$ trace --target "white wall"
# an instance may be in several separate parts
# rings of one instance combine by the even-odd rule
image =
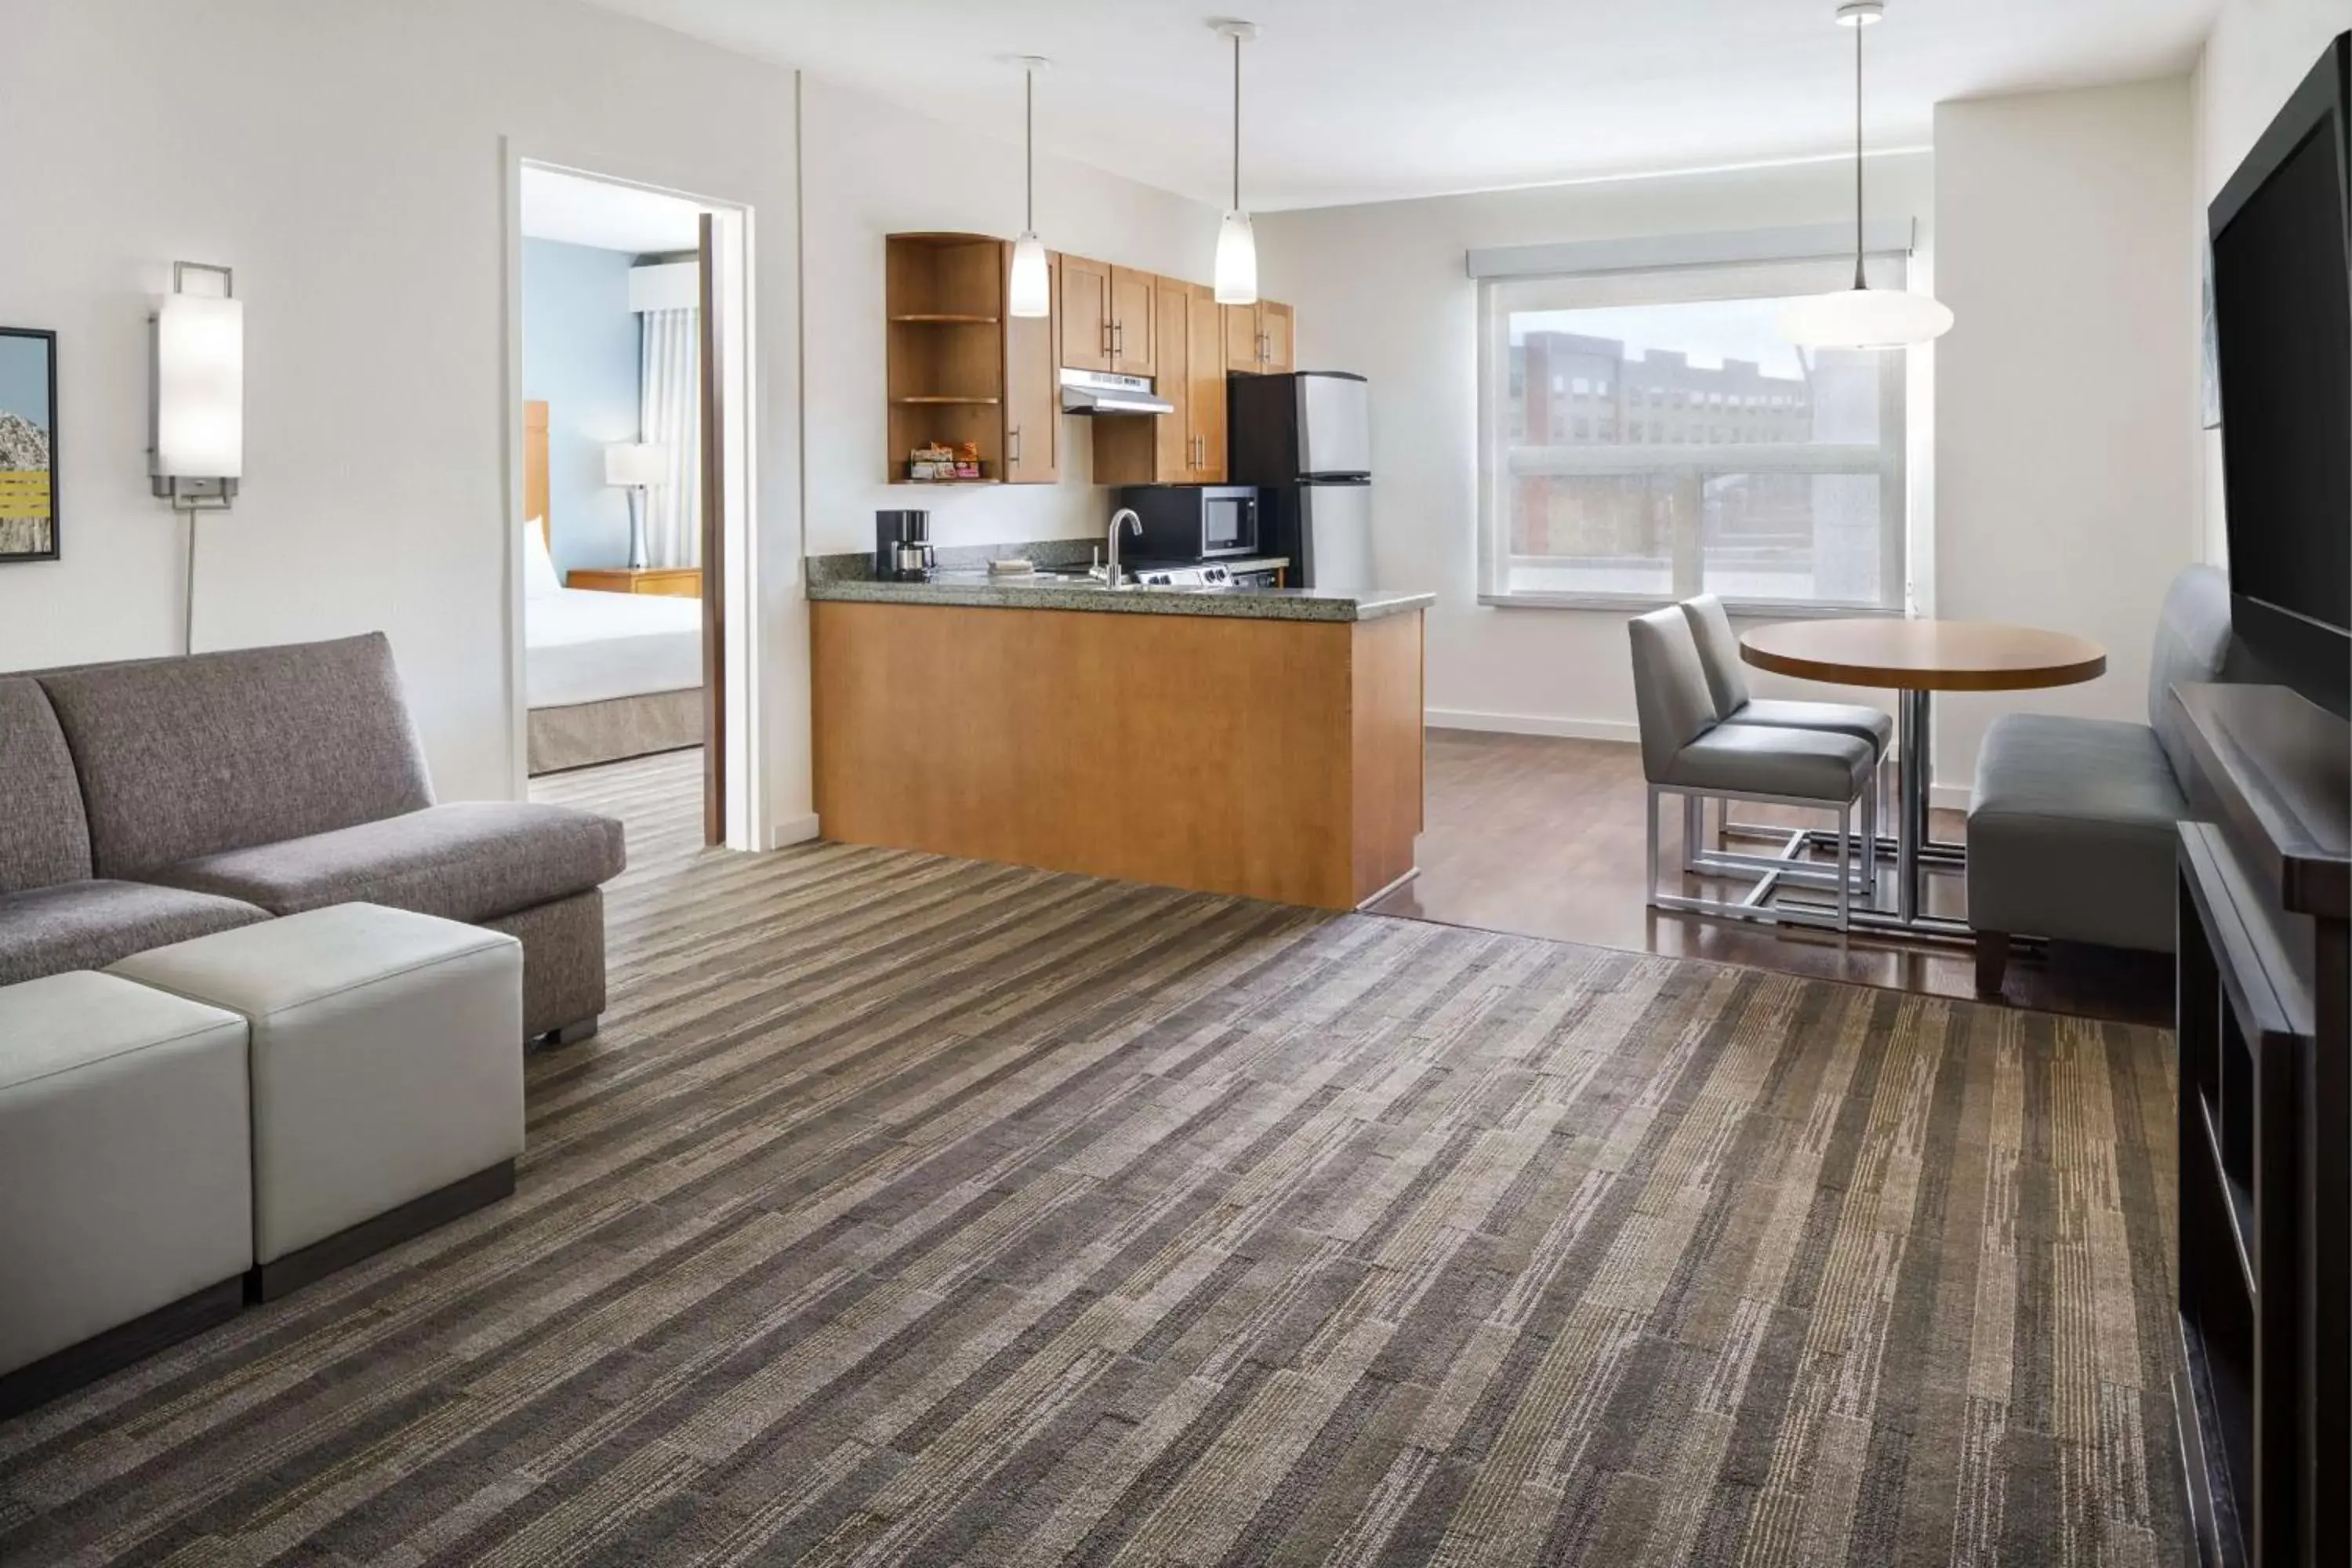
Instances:
[[[1473,247],[1760,228],[1853,219],[1852,163],[1828,162],[1263,215],[1256,220],[1264,291],[1297,307],[1298,364],[1359,372],[1371,381],[1375,572],[1384,585],[1435,592],[1428,626],[1428,703],[1435,722],[1632,739],[1633,710],[1624,614],[1546,608],[1491,608],[1477,605],[1476,286],[1465,274],[1465,251]],[[1869,160],[1870,209],[1874,216],[1930,217],[1931,162],[1925,154],[1898,154]],[[1796,690],[1763,678],[1759,690]]]
[[[2225,0],[2201,58],[2195,79],[2198,177],[2191,216],[2191,250],[2198,265],[2202,264],[2207,204],[2216,196],[2268,124],[2337,34],[2352,28],[2352,0]],[[2200,444],[2204,499],[2201,542],[2203,558],[2219,563],[2227,561],[2220,432],[2205,432]]]
[[[2191,91],[2187,79],[1945,103],[1937,110],[1937,289],[1958,321],[1937,348],[1937,614],[2076,631],[2105,646],[2109,671],[2095,683],[2008,697],[1953,696],[1938,702],[1937,782],[1964,791],[1984,727],[1998,711],[2020,710],[2145,720],[2148,647],[2162,593],[2178,569],[2199,556],[2200,527],[2197,459],[2199,278],[2180,230],[2195,176]]]
[[[1064,418],[1058,484],[946,489],[887,485],[884,236],[896,231],[946,230],[1013,236],[1023,215],[1022,153],[1018,142],[996,142],[813,77],[804,79],[806,353],[809,549],[812,554],[872,549],[875,510],[915,507],[929,510],[937,543],[960,545],[1097,534],[1108,521],[1108,493],[1091,483],[1091,435],[1084,418]],[[1209,280],[1219,215],[1216,209],[1066,161],[1038,159],[1035,225],[1049,247],[1171,276]],[[1007,130],[1017,133],[1020,77],[1006,68]]]
[[[59,0],[10,6],[0,89],[11,125],[37,128],[38,153],[14,163],[0,270],[0,317],[59,331],[62,562],[0,568],[0,668],[175,653],[181,646],[182,531],[145,480],[146,316],[175,258],[233,266],[247,313],[247,473],[236,510],[204,522],[195,631],[199,648],[386,631],[391,636],[442,796],[500,796],[512,790],[506,446],[517,390],[508,381],[505,138],[522,154],[749,205],[757,211],[761,508],[769,557],[795,564],[800,552],[793,74],[566,0],[416,0],[361,5],[299,0]],[[770,576],[774,703],[804,709],[805,659],[795,571]],[[783,725],[768,771],[780,816],[808,810],[804,736]]]

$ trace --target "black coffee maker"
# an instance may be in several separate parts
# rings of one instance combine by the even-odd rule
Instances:
[[[929,513],[921,510],[877,511],[877,542],[874,567],[877,581],[927,582],[932,574],[934,556],[929,531]]]

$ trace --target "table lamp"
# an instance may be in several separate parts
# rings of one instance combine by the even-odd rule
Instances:
[[[643,443],[619,443],[604,447],[606,484],[627,489],[630,512],[630,542],[627,565],[631,571],[644,571],[648,566],[644,515],[646,491],[652,486],[666,482],[668,453],[663,446]]]

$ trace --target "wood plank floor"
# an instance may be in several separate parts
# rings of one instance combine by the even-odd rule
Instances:
[[[1615,742],[1435,730],[1428,731],[1428,825],[1419,842],[1420,878],[1373,907],[1374,912],[1665,955],[1702,957],[1806,976],[1842,980],[1948,997],[1974,996],[1973,957],[1961,947],[1748,928],[1648,910],[1643,898],[1643,786],[1636,748]],[[2172,1007],[2172,966],[2168,957],[2060,946],[2047,956],[2013,960],[2005,991],[2008,1002],[2041,1010],[2169,1026]],[[1930,877],[1930,907],[1938,913],[1965,913],[1960,878]],[[1941,839],[1962,837],[1961,813],[1938,811],[1934,831]],[[1664,844],[1679,846],[1678,813],[1671,812]],[[1750,806],[1743,820],[1768,815]]]

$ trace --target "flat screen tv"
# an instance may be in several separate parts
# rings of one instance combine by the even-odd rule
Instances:
[[[2234,630],[2261,671],[2339,715],[2352,716],[2352,34],[2340,35],[2279,113],[2210,209],[2214,323]]]

